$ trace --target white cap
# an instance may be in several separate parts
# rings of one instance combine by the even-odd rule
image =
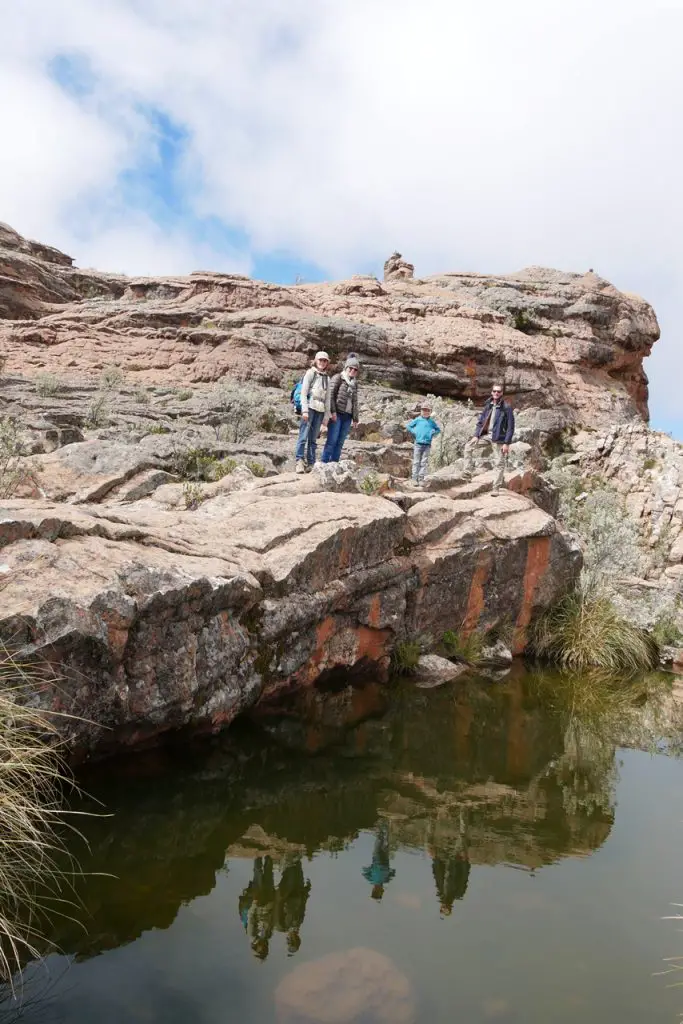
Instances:
[[[330,358],[327,352],[323,351],[318,351],[315,356],[314,361],[323,360],[327,360],[329,363]]]

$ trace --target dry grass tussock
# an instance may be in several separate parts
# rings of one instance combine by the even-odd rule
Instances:
[[[656,640],[645,631],[621,616],[608,596],[600,592],[578,588],[537,619],[531,631],[529,647],[532,653],[541,659],[576,672],[587,672],[595,669],[608,673],[631,675],[651,669],[657,665],[659,652]]]
[[[64,832],[69,827],[63,802],[64,792],[72,783],[59,752],[55,727],[44,714],[23,703],[38,674],[36,670],[20,665],[5,648],[0,645],[0,809],[2,824],[0,835],[0,981],[8,983],[26,961],[37,956],[43,929],[50,916],[69,913],[72,892],[69,880],[75,866],[68,861],[64,844]]]

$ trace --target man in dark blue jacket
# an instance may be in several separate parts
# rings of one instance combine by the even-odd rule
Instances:
[[[487,401],[478,419],[473,437],[466,442],[464,449],[464,474],[467,479],[471,479],[474,465],[474,451],[480,446],[491,446],[493,454],[495,472],[492,493],[497,495],[504,484],[504,473],[507,466],[507,459],[515,428],[514,414],[512,408],[503,398],[503,384],[495,383],[492,388],[491,396]]]

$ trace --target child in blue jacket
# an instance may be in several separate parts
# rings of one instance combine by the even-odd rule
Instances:
[[[433,437],[440,433],[440,428],[431,417],[431,406],[429,402],[423,401],[420,415],[407,424],[407,429],[413,436],[415,440],[414,444],[412,470],[412,479],[415,484],[422,484],[427,471]]]

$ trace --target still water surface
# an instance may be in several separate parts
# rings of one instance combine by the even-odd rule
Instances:
[[[653,714],[650,704],[634,710],[626,728],[611,715],[582,717],[539,700],[527,676],[513,680],[423,691],[402,684],[389,695],[374,685],[326,696],[308,695],[285,719],[261,722],[191,749],[171,750],[108,765],[85,783],[112,816],[84,821],[90,854],[77,849],[87,877],[78,884],[81,926],[68,920],[56,925],[53,938],[63,952],[28,970],[20,1014],[5,1003],[0,1019],[61,1024],[190,1024],[287,1024],[356,1022],[366,1024],[549,1024],[639,1024],[676,1021],[683,1010],[683,988],[669,987],[680,975],[655,975],[683,950],[679,922],[662,920],[683,897],[683,761],[659,750],[658,733],[678,731],[677,713]]]

